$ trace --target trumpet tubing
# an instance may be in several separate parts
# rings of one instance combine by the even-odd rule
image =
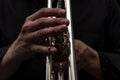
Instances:
[[[68,79],[71,80],[77,80],[77,71],[75,58],[74,43],[73,38],[74,40],[73,33],[72,25],[71,14],[71,9],[70,0],[64,0],[64,4],[66,5],[64,5],[66,12],[66,17],[69,21],[68,30],[69,31],[58,34],[58,36],[53,36],[55,37],[49,36],[48,40],[49,44],[48,48],[50,53],[50,47],[53,46],[57,45],[58,47],[63,45],[61,43],[67,42],[68,50],[70,51],[68,51],[70,54],[68,58],[68,77],[69,75]],[[55,78],[56,74],[55,72],[52,68],[52,55],[50,55],[46,57],[46,80],[56,80],[56,76]],[[64,72],[62,68],[63,64],[64,63],[60,62],[60,69],[57,74],[58,76],[57,75],[57,80],[64,80]],[[57,8],[61,8],[63,0],[58,0],[57,4]],[[52,8],[52,4],[53,0],[48,0],[48,8]],[[52,18],[51,16],[50,18]]]

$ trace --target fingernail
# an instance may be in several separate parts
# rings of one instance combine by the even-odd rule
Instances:
[[[68,27],[64,24],[62,25],[61,26],[61,27],[66,29]]]
[[[66,24],[70,22],[66,19],[61,20],[62,23],[66,23]]]
[[[61,14],[65,13],[65,11],[66,10],[62,9],[60,10],[59,11],[60,15]]]

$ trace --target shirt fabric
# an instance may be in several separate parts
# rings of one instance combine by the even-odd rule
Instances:
[[[120,80],[119,76],[120,72],[120,24],[120,7],[117,1],[118,0],[71,0],[72,10],[72,16],[74,35],[75,39],[79,39],[86,43],[86,44],[90,46],[97,51],[98,51],[100,58],[101,67],[103,75],[105,80]],[[43,7],[46,7],[47,3],[46,0],[38,0],[40,1],[34,0],[0,0],[0,56],[2,60],[2,58],[9,47],[17,37],[18,36],[22,26],[24,24],[25,18],[38,10]],[[37,57],[24,62],[16,72],[11,78],[10,80],[45,80],[45,57],[41,56],[37,56]],[[78,75],[79,79],[88,80],[92,79],[93,80],[97,80],[88,73],[83,70],[82,70],[78,72]]]

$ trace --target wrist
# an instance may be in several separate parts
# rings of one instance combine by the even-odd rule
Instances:
[[[19,67],[22,62],[21,60],[16,58],[12,56],[13,51],[9,49],[8,50],[1,60],[0,63],[0,76],[1,74],[0,80],[6,80],[10,78],[16,71]]]
[[[101,69],[100,65],[100,61],[99,57],[98,52],[94,50],[89,47],[90,49],[90,51],[86,51],[85,55],[86,57],[86,53],[88,57],[86,61],[87,61],[87,64],[84,68],[84,70],[91,74],[99,80],[103,80]]]
[[[1,61],[1,64],[6,64],[10,63],[16,65],[14,64],[18,65],[22,63],[23,62],[22,58],[18,57],[15,55],[16,53],[13,48],[14,47],[10,47],[6,53],[3,57]]]

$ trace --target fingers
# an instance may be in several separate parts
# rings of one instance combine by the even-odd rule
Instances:
[[[28,22],[24,25],[22,30],[24,31],[22,32],[31,32],[41,29],[51,27],[55,27],[59,25],[66,25],[66,27],[69,23],[69,21],[67,19],[63,18],[41,18],[37,19],[38,20]]]
[[[29,46],[29,47],[32,52],[33,52],[38,54],[39,56],[39,52],[40,53],[44,55],[46,55],[55,54],[57,51],[58,50],[54,47],[50,47],[50,48],[45,46],[39,45],[33,45]]]
[[[27,18],[26,21],[30,20],[33,21],[39,18],[44,17],[50,17],[54,16],[59,17],[64,17],[65,15],[65,10],[64,9],[56,8],[43,8],[41,9],[32,15]]]
[[[30,16],[26,18],[26,20],[23,26],[20,34],[17,40],[19,45],[21,41],[22,43],[23,41],[24,45],[30,45],[26,47],[22,46],[19,46],[27,49],[29,49],[31,50],[27,52],[30,53],[34,53],[32,54],[38,53],[39,55],[39,53],[44,55],[48,55],[52,53],[57,53],[57,48],[53,47],[50,48],[50,52],[48,48],[49,47],[45,47],[50,45],[44,45],[44,43],[45,39],[49,37],[49,36],[53,36],[57,34],[57,33],[61,33],[62,32],[67,31],[67,27],[69,23],[69,22],[65,17],[64,19],[65,15],[65,10],[57,8],[45,8],[41,9]],[[23,53],[21,54],[25,55],[23,54],[27,55],[23,52],[22,52],[19,54]],[[57,18],[50,18],[54,16]],[[32,57],[31,55],[30,57]]]
[[[24,35],[24,40],[27,42],[32,42],[39,41],[45,39],[45,37],[51,36],[59,32],[62,32],[67,30],[67,26],[65,25],[61,25],[56,27],[51,28],[47,28],[41,29],[37,31]]]

